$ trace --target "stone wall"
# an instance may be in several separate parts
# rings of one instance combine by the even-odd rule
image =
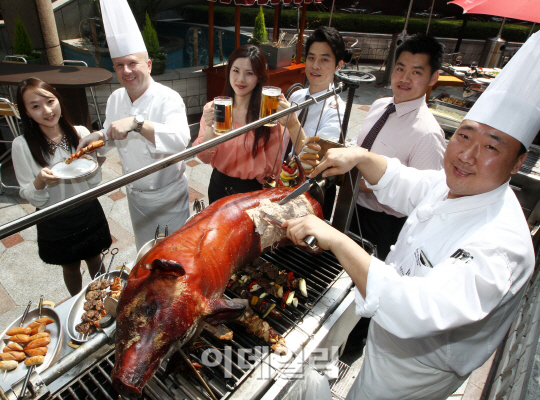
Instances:
[[[202,113],[202,109],[206,102],[206,74],[201,71],[200,67],[187,68],[172,70],[167,70],[165,74],[153,77],[154,80],[162,84],[171,88],[179,93],[184,101],[186,109],[187,115]],[[107,100],[113,91],[121,87],[113,73],[113,80],[107,84],[103,84],[94,88],[100,114],[103,122],[104,120]],[[86,88],[88,104],[93,104],[90,88]],[[96,113],[94,107],[90,105],[90,114],[93,122],[96,118]]]

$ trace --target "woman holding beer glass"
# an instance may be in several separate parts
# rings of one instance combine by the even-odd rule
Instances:
[[[280,161],[275,165],[276,155],[282,153],[281,142],[283,131],[281,125],[277,124],[271,127],[263,126],[227,141],[197,155],[202,162],[211,164],[213,168],[208,191],[210,203],[229,195],[261,190],[266,177],[277,174],[281,165]],[[259,119],[263,87],[268,80],[265,57],[258,47],[253,45],[244,45],[235,50],[229,58],[226,73],[227,78],[223,95],[208,103],[204,107],[198,138],[194,142],[194,146],[213,138],[218,134],[239,128]],[[232,107],[232,119],[230,116]]]

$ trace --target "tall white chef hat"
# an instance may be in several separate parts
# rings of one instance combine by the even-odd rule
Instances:
[[[517,139],[528,149],[540,129],[540,32],[530,37],[498,75],[476,102],[465,118],[488,125],[505,133]]]
[[[121,57],[132,54],[147,51],[140,31],[130,8],[126,0],[100,0],[102,14],[107,41],[111,58]]]

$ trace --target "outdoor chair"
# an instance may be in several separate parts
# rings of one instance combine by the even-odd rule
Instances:
[[[98,102],[96,97],[94,88],[91,85],[89,88],[91,93],[93,104],[88,104],[94,108],[97,116],[98,124],[98,128],[102,130],[103,126],[101,119]],[[82,66],[87,67],[88,67],[87,63],[81,60],[63,60],[60,65]]]
[[[1,143],[7,143],[11,144],[14,138],[19,136],[21,133],[19,125],[20,116],[18,112],[17,107],[9,100],[4,98],[0,98],[0,115],[4,117],[11,132],[12,140],[0,140]],[[0,193],[1,195],[4,189],[19,189],[19,186],[9,186],[4,184],[2,180],[1,173],[1,169],[2,165],[11,159],[11,146],[0,156]]]
[[[27,61],[25,57],[18,55],[6,55],[3,60],[2,62],[7,63],[22,63],[27,64]],[[7,85],[10,98],[11,102],[14,103],[14,99],[11,87],[10,85]]]

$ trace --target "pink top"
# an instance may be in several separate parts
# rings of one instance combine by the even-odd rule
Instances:
[[[196,155],[203,163],[210,164],[214,168],[223,173],[231,177],[237,177],[243,179],[257,179],[260,183],[264,183],[266,177],[272,175],[276,175],[280,172],[282,147],[281,142],[282,133],[282,128],[279,124],[271,129],[271,134],[268,142],[263,148],[259,147],[257,155],[253,158],[252,151],[254,140],[254,132],[253,130],[218,145],[212,150],[206,150]],[[206,127],[205,120],[201,117],[199,134],[197,138],[193,143],[194,146],[202,143]],[[233,130],[242,127],[243,125],[233,123]],[[276,156],[279,152],[278,160],[276,164]],[[203,108],[209,107],[209,102]]]

